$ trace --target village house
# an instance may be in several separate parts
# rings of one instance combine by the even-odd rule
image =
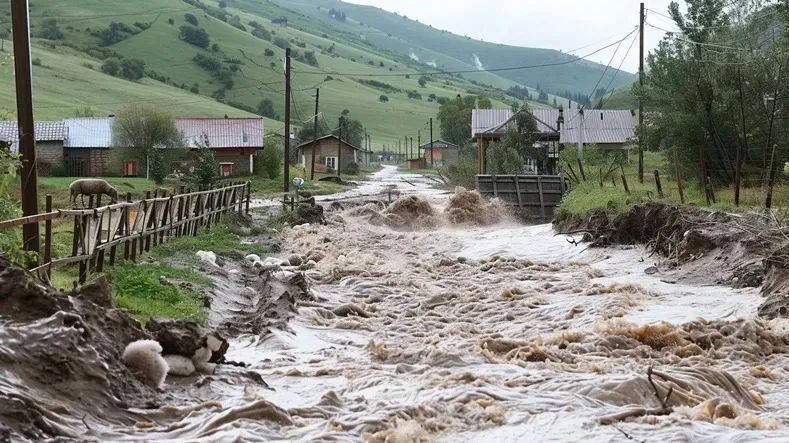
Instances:
[[[64,157],[64,140],[68,131],[63,121],[41,121],[34,124],[34,129],[36,140],[37,167],[39,176],[49,176],[53,165],[59,165],[63,163]],[[13,152],[18,152],[18,125],[17,121],[0,121],[0,145],[4,139],[7,146]]]
[[[457,145],[438,139],[440,140],[435,140],[431,143],[429,142],[419,147],[425,165],[442,166],[456,165],[459,161],[459,148]]]
[[[201,140],[206,141],[209,148],[214,152],[214,156],[220,165],[220,175],[224,177],[244,173],[252,173],[254,169],[254,157],[264,146],[263,118],[178,118],[176,122],[176,126],[183,136],[188,148],[196,148],[200,146]]]
[[[107,175],[109,166],[109,157],[112,144],[112,117],[102,117],[98,118],[68,118],[63,120],[67,130],[67,134],[64,144],[64,164],[66,175],[71,177],[98,176]]]
[[[627,148],[635,135],[635,128],[632,111],[628,110],[592,110],[560,109],[532,109],[531,113],[537,125],[535,145],[548,150],[548,163],[544,165],[537,165],[531,162],[531,170],[556,174],[558,155],[564,145],[577,145],[580,139],[583,145],[595,145],[603,149],[618,149]],[[508,109],[474,109],[472,113],[472,139],[478,146],[478,158],[484,159],[489,144],[500,140],[514,124],[515,113]],[[486,161],[479,161],[479,174],[486,174]]]
[[[340,168],[340,172],[351,163],[356,163],[360,165],[368,165],[370,160],[370,152],[363,150],[344,141],[341,142],[337,136],[333,135],[328,135],[318,138],[314,143],[311,141],[303,143],[296,148],[301,164],[305,166],[306,173],[309,177],[312,174],[311,169],[313,149],[315,153],[315,172],[324,173],[332,171],[336,172],[339,161]]]

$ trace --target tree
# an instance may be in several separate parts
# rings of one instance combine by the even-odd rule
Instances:
[[[220,0],[218,3],[219,8],[224,9],[227,7],[227,4],[225,0]]]
[[[123,108],[114,119],[112,129],[115,148],[112,153],[124,159],[135,159],[146,162],[147,177],[151,178],[151,172],[156,171],[157,166],[152,167],[151,163],[158,161],[165,162],[170,150],[176,150],[184,147],[185,143],[175,124],[174,118],[165,111],[152,105],[133,103]]]
[[[267,41],[271,41],[272,37],[270,32],[262,27],[256,27],[252,30],[251,34],[256,37]],[[268,48],[267,51],[269,50]]]
[[[90,106],[86,106],[79,108],[75,108],[74,112],[74,116],[77,117],[87,118],[96,117],[95,113]]]
[[[204,49],[208,48],[210,44],[210,37],[204,29],[189,25],[184,25],[180,27],[180,37],[183,41]]]
[[[120,63],[120,72],[122,77],[132,81],[141,79],[145,72],[145,64],[142,60],[134,58],[124,58]]]
[[[310,65],[314,67],[318,67],[319,65],[318,61],[315,55],[314,51],[308,51],[304,53],[303,59],[305,63]]]
[[[50,40],[59,40],[63,38],[63,34],[58,27],[56,19],[47,19],[42,22],[41,29],[38,34],[38,37]]]
[[[278,119],[279,115],[275,111],[273,102],[269,99],[263,99],[258,103],[257,110],[258,115],[274,119]]]
[[[285,39],[281,37],[277,37],[273,39],[273,44],[283,49],[286,49],[290,47],[290,43]]]
[[[194,26],[198,26],[198,22],[197,18],[193,14],[187,13],[184,16],[186,22]]]
[[[350,110],[347,109],[343,109],[341,113],[342,116],[346,116],[350,114]]]
[[[471,123],[472,111],[476,108],[478,103],[483,106],[492,106],[489,99],[482,96],[478,96],[468,95],[464,97],[458,95],[455,99],[449,100],[441,104],[437,117],[441,124],[441,138],[455,144],[459,145],[471,137]],[[441,103],[443,97],[439,97],[437,101]]]
[[[112,58],[105,60],[101,67],[101,71],[106,74],[114,76],[117,76],[120,70],[120,65],[117,59]]]
[[[284,149],[281,139],[269,137],[265,142],[264,149],[257,153],[255,163],[255,174],[262,175],[270,179],[278,179],[283,169],[284,161]]]
[[[275,52],[272,50],[268,48],[266,48],[264,52],[264,54],[266,57],[270,57],[275,55]]]
[[[379,101],[383,103],[390,101],[386,95],[382,95],[379,97]]]
[[[342,118],[341,129],[342,127],[342,139],[349,144],[358,147],[362,146],[364,135],[364,128],[361,122],[357,120],[346,118]],[[333,135],[339,136],[339,128],[333,132]]]
[[[219,162],[215,159],[213,151],[210,149],[209,142],[207,135],[203,134],[196,142],[197,148],[192,153],[192,169],[186,177],[188,182],[200,188],[206,188],[214,184],[219,176]]]
[[[424,77],[420,77],[418,81],[419,85],[419,86],[424,88],[426,85],[427,81]]]

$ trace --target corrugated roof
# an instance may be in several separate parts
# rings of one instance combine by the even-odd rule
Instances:
[[[590,110],[586,109],[584,113],[584,143],[623,143],[634,136],[634,120],[630,110]],[[472,110],[472,137],[479,133],[506,134],[507,123],[513,117],[510,109],[492,109],[490,110]],[[579,135],[578,125],[580,121],[578,117],[579,109],[568,109],[563,111],[564,123],[560,132],[560,143],[577,143]],[[532,109],[531,111],[537,121],[538,132],[546,133],[555,132],[556,121],[559,115],[559,109]]]
[[[34,123],[34,129],[36,141],[53,141],[62,140],[66,137],[67,131],[66,127],[63,122],[57,121],[39,121]],[[17,121],[0,121],[0,139],[11,142],[11,152],[17,152],[18,132],[18,125]]]
[[[458,146],[452,143],[442,140],[438,139],[433,141],[433,148],[441,148],[458,149]],[[428,142],[418,147],[421,149],[429,149],[432,143]]]
[[[63,120],[68,132],[63,146],[69,148],[112,148],[112,125],[115,118],[109,117],[102,117],[100,118],[69,118]]]
[[[208,136],[210,148],[239,148],[243,147],[262,148],[264,144],[263,118],[182,118],[176,120],[176,126],[183,135],[188,147],[195,147],[204,133]]]
[[[629,110],[592,110],[584,109],[583,142],[603,144],[608,143],[624,143],[635,136],[634,121],[632,114]],[[560,135],[560,143],[578,143],[580,135],[579,127],[581,120],[577,110],[571,110],[572,114],[568,116],[566,111],[565,122]]]
[[[339,140],[337,136],[336,136],[332,134],[328,135],[316,138],[316,142],[320,140],[331,138]],[[307,141],[297,146],[295,149],[298,150],[313,143],[313,141]],[[364,152],[363,150],[343,140],[343,144],[347,145],[355,150]]]

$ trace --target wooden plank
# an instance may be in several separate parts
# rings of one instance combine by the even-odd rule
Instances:
[[[538,176],[537,179],[538,182],[539,196],[542,218],[546,216],[544,199],[542,181],[541,176]]]
[[[45,236],[44,257],[43,261],[46,265],[51,262],[51,255],[53,238],[52,237],[52,219],[47,219],[45,223]],[[52,213],[52,197],[49,193],[46,196],[45,210],[47,214]],[[51,277],[51,271],[47,270],[46,274],[48,279],[52,278]]]
[[[30,270],[31,273],[40,273],[41,271],[45,271],[49,272],[52,268],[56,268],[62,266],[79,262],[84,262],[84,260],[89,259],[92,255],[81,255],[56,259],[55,259],[50,262],[37,267]]]
[[[496,175],[492,176],[493,192],[494,198],[497,198],[498,196],[498,181]]]
[[[516,175],[513,180],[514,180],[515,185],[516,189],[518,203],[518,207],[522,209],[523,208],[523,204],[521,191],[519,183],[519,177]]]
[[[0,230],[3,230],[9,228],[26,224],[35,223],[42,221],[52,220],[58,218],[63,217],[67,214],[62,213],[62,211],[57,210],[55,211],[49,211],[45,213],[13,219],[5,221],[0,222]]]

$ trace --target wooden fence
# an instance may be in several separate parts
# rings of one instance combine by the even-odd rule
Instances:
[[[542,217],[553,215],[553,208],[559,205],[565,193],[569,191],[568,183],[563,175],[476,175],[476,189],[482,196],[499,198],[507,205],[516,206],[521,210],[533,211],[539,208]]]
[[[79,283],[85,283],[90,272],[102,272],[106,261],[109,266],[115,266],[118,246],[123,246],[123,258],[134,261],[151,247],[174,238],[188,235],[197,236],[201,227],[209,228],[220,220],[221,216],[232,210],[249,213],[250,199],[250,182],[239,182],[212,189],[193,192],[184,192],[184,188],[170,196],[147,193],[146,199],[131,202],[131,195],[127,194],[126,201],[101,207],[100,195],[94,208],[92,195],[88,209],[52,209],[52,197],[47,195],[45,212],[37,215],[0,222],[0,230],[32,223],[45,222],[43,259],[40,265],[30,270],[40,277],[49,279],[52,268],[79,263]],[[73,239],[71,256],[52,259],[52,219],[73,217]]]

